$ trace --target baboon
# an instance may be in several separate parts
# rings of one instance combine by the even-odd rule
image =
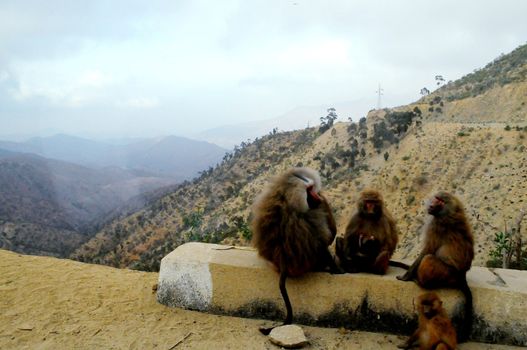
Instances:
[[[332,243],[336,234],[336,224],[328,202],[321,192],[321,182],[318,172],[308,168],[294,168],[273,179],[255,201],[253,208],[253,244],[257,249],[259,255],[271,262],[280,274],[279,287],[286,306],[287,313],[284,324],[290,324],[292,320],[292,309],[285,284],[286,278],[300,276],[311,271],[322,271],[329,268],[331,272],[339,272],[328,247]],[[268,334],[272,328],[261,329],[263,334]]]
[[[470,335],[473,320],[472,309],[472,294],[466,280],[466,273],[470,268],[474,256],[473,239],[471,229],[466,218],[463,206],[459,199],[448,193],[443,191],[434,195],[429,202],[427,210],[433,217],[427,227],[424,246],[420,255],[404,275],[396,277],[400,280],[406,281],[415,280],[422,288],[431,289],[446,287],[456,288],[462,291],[465,297],[465,318],[462,331],[457,331],[460,337],[459,341],[465,341]]]
[[[417,329],[409,338],[405,344],[398,346],[399,348],[408,349],[412,348],[417,341],[420,350],[451,350],[455,349],[457,345],[456,336],[456,332],[451,322],[442,306],[442,302],[435,292],[428,292],[419,296],[417,303],[419,325]]]
[[[385,274],[389,265],[407,268],[409,267],[402,263],[389,261],[396,247],[398,240],[398,233],[395,221],[385,206],[381,195],[378,191],[372,190],[366,190],[361,193],[357,206],[357,210],[348,223],[344,237],[338,237],[336,241],[336,255],[338,256],[340,265],[346,272],[371,272],[377,274]]]

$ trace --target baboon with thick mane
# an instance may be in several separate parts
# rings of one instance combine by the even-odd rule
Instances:
[[[279,286],[286,306],[287,314],[284,324],[290,324],[292,320],[292,309],[285,284],[286,278],[300,276],[311,271],[322,271],[329,268],[333,271],[338,271],[328,247],[332,243],[336,234],[336,224],[327,200],[321,193],[321,181],[317,172],[308,168],[293,168],[273,179],[255,201],[253,208],[253,218],[252,222],[253,236],[253,245],[257,248],[259,255],[271,262],[280,274]],[[272,328],[260,330],[267,335]]]

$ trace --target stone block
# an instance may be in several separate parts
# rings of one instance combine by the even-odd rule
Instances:
[[[168,306],[220,314],[280,321],[284,318],[285,308],[278,286],[278,273],[251,248],[199,243],[188,243],[179,247],[161,260],[157,297],[159,302]],[[416,328],[417,321],[414,298],[424,291],[414,283],[398,281],[395,277],[405,271],[391,267],[384,276],[363,273],[335,275],[322,272],[309,273],[302,277],[287,279],[287,286],[294,313],[294,322],[301,324],[334,327],[408,335]],[[527,346],[527,271],[521,271],[473,267],[468,274],[468,282],[472,290],[474,309],[474,327],[470,338],[475,341]],[[437,291],[454,323],[462,322],[464,298],[458,290],[442,289]]]

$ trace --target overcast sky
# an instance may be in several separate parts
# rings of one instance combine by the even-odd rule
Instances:
[[[434,88],[434,75],[441,74],[448,80],[454,80],[484,65],[502,53],[509,52],[527,41],[527,1],[518,0],[480,1],[304,1],[300,0],[224,1],[129,1],[47,1],[1,0],[0,5],[0,137],[6,138],[10,135],[47,135],[59,132],[91,137],[148,136],[172,134],[184,136],[222,125],[274,118],[296,107],[370,100],[372,109],[378,103],[375,92],[380,81],[384,90],[383,106],[406,104],[416,100],[422,87]],[[341,115],[339,119],[360,118],[364,112],[360,108],[349,115]]]

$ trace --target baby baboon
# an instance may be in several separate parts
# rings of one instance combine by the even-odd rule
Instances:
[[[410,337],[405,344],[398,346],[399,348],[408,349],[412,348],[417,341],[420,350],[453,350],[457,347],[456,332],[451,323],[451,322],[442,306],[442,302],[436,293],[432,292],[428,292],[419,296],[417,302],[419,327]]]

